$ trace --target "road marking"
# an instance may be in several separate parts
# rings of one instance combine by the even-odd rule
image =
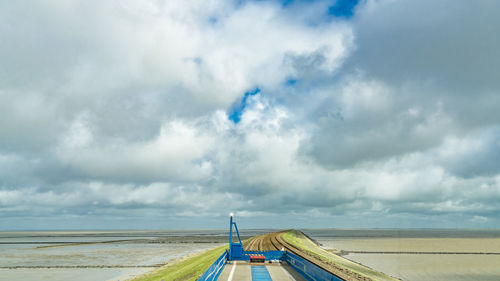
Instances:
[[[233,264],[232,269],[228,278],[228,281],[232,281],[232,280],[236,266],[236,262],[233,262]]]
[[[296,281],[296,279],[282,266],[280,266],[281,268],[284,272],[292,281]]]
[[[253,264],[251,267],[252,281],[272,281],[271,277],[266,267],[261,265],[257,266],[253,266]]]

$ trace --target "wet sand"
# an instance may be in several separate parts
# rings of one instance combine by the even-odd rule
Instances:
[[[443,281],[456,280],[460,281],[481,280],[500,280],[500,256],[468,255],[437,255],[427,254],[423,255],[401,254],[387,254],[383,255],[365,254],[350,254],[345,257],[383,272],[403,280],[430,280]]]
[[[410,252],[414,251],[425,252],[496,252],[500,253],[500,238],[375,238],[369,239],[347,239],[321,240],[325,248],[335,248],[344,250],[363,251],[389,251]]]
[[[0,269],[0,281],[27,280],[44,280],[57,281],[61,280],[84,281],[96,280],[119,281],[123,281],[152,269],[148,268],[117,268],[97,269],[93,268],[63,269],[51,269],[44,268],[40,269]]]
[[[187,255],[222,245],[226,242],[227,238],[222,231],[161,231],[149,232],[145,231],[117,232],[110,231],[100,232],[0,232],[0,281],[21,280],[25,281],[44,280],[62,281],[69,280],[83,281],[110,280],[114,281],[125,280]]]
[[[322,237],[316,240],[326,249],[339,249],[344,251],[343,256],[349,259],[403,280],[437,280],[441,281],[458,280],[500,280],[500,238],[489,237],[485,238],[480,237],[454,238],[434,238],[430,237],[420,238],[397,237],[387,238],[360,237],[352,239],[343,237],[339,238],[334,237],[330,238]],[[474,254],[480,252],[484,254]]]

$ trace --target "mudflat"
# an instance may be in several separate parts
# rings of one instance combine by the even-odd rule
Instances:
[[[173,260],[227,243],[227,238],[222,231],[193,231],[88,231],[0,232],[0,281],[22,280],[26,281],[47,280],[59,281],[66,280],[85,281],[108,280],[112,281],[128,279],[139,274],[152,270]]]
[[[480,280],[491,281],[500,279],[500,255],[459,255],[455,254],[449,255],[437,255],[427,254],[423,255],[403,254],[387,254],[383,255],[367,254],[350,254],[344,257],[374,268],[385,273],[402,279],[411,281],[415,280],[429,280],[444,281],[457,280],[461,281]]]
[[[435,280],[439,281],[460,280],[500,280],[500,237],[402,237],[358,237],[354,238],[340,237],[327,237],[323,236],[316,239],[324,249],[335,249],[342,250],[343,257],[383,272],[394,277],[404,280]]]
[[[341,249],[347,251],[375,251],[424,252],[489,252],[487,253],[495,252],[500,253],[500,238],[367,238],[363,239],[360,238],[356,239],[348,239],[320,240],[325,248],[332,248]]]

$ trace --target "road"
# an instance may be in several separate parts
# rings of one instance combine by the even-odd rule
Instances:
[[[285,281],[307,281],[296,272],[288,265],[280,263],[262,264],[251,263],[240,261],[234,261],[229,264],[227,264],[218,279],[218,281]]]
[[[294,246],[283,239],[283,235],[289,231],[288,230],[265,234],[253,237],[244,242],[244,247],[246,251],[258,251],[281,250],[283,249],[299,256],[305,259],[326,271],[346,281],[371,281],[372,279],[361,275],[357,273],[341,267],[331,261],[320,259],[316,256],[308,253]]]

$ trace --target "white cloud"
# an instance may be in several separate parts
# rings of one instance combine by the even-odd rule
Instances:
[[[69,165],[91,178],[103,178],[113,180],[137,180],[141,181],[154,179],[195,181],[202,180],[210,175],[212,169],[210,161],[205,158],[214,143],[214,136],[199,130],[191,124],[187,124],[181,121],[174,120],[163,124],[157,136],[152,140],[128,143],[118,138],[111,138],[103,140],[99,143],[88,145],[89,137],[88,129],[81,127],[80,120],[70,127],[67,135],[63,137],[63,141],[57,151],[57,155],[62,164]],[[87,145],[82,148],[82,142]]]
[[[480,4],[440,2],[437,9],[432,1],[363,1],[351,20],[340,21],[327,18],[324,3],[298,4],[288,9],[276,2],[248,1],[72,1],[37,1],[32,3],[12,2],[0,4],[0,42],[0,192],[0,212],[12,217],[55,216],[61,211],[77,216],[165,214],[172,217],[196,217],[225,216],[229,209],[247,220],[261,216],[305,219],[321,222],[343,215],[350,218],[382,216],[421,223],[429,216],[467,216],[469,225],[498,224],[496,200],[500,199],[499,133],[498,94],[495,41],[497,13],[493,2]],[[260,93],[248,97],[239,123],[229,120],[227,112],[239,104],[245,92],[259,87]],[[443,24],[453,18],[464,19],[453,25]]]

